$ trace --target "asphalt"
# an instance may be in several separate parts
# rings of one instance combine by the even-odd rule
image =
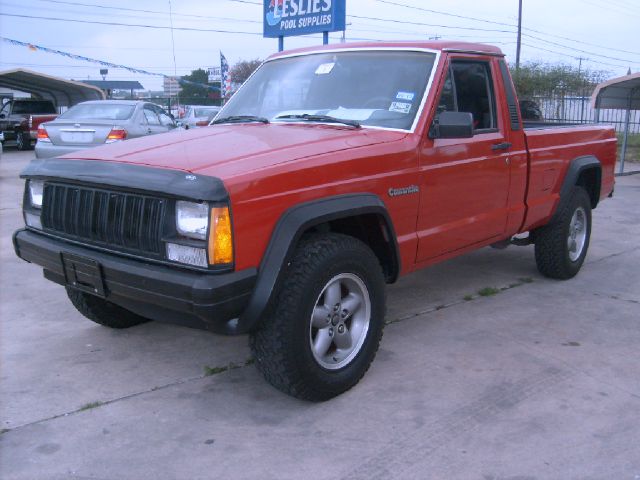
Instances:
[[[320,405],[291,399],[268,386],[251,363],[246,337],[229,337],[153,322],[123,331],[108,330],[81,317],[66,298],[63,288],[45,280],[39,268],[19,260],[13,253],[10,234],[22,224],[20,205],[23,186],[17,175],[33,155],[6,150],[0,161],[0,477],[4,479],[154,479],[459,479],[500,480],[568,479],[640,479],[640,175],[618,177],[614,198],[603,202],[594,213],[592,243],[584,268],[575,279],[563,282],[545,279],[535,269],[532,247],[487,248],[409,276],[389,288],[387,325],[378,356],[364,379],[353,390]],[[494,295],[477,294],[490,286]]]

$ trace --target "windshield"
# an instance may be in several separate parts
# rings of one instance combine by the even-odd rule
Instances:
[[[296,115],[326,115],[340,119],[354,120],[365,126],[373,126],[410,130],[418,110],[435,61],[434,52],[396,51],[360,51],[321,53],[273,60],[262,65],[221,111],[217,118],[241,115],[250,115],[280,122],[300,121]]]
[[[198,108],[194,109],[194,116],[197,117],[207,117],[209,116],[213,113],[215,113],[220,110],[219,108],[215,107],[213,108]]]
[[[60,119],[77,120],[125,120],[130,118],[135,108],[133,105],[121,104],[78,104],[67,111],[59,117]]]
[[[55,108],[50,101],[15,101],[13,107],[13,114],[55,114],[56,112]]]

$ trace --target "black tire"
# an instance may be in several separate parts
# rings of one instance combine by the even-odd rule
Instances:
[[[385,284],[379,260],[364,243],[355,238],[340,234],[330,233],[308,237],[298,246],[274,301],[269,306],[260,329],[250,336],[250,346],[258,369],[272,385],[283,392],[298,398],[313,401],[324,401],[343,393],[355,385],[367,371],[376,354],[383,331],[385,310]],[[337,282],[339,295],[339,309],[325,309],[328,315],[323,331],[334,330],[330,325],[336,326],[334,342],[338,342],[338,331],[344,335],[358,335],[358,340],[351,353],[330,368],[325,368],[312,349],[314,330],[317,337],[321,332],[313,326],[312,313],[326,306],[320,304],[327,301],[328,289]],[[363,302],[349,313],[343,324],[332,323],[339,316],[333,312],[346,312],[348,296],[341,296],[350,290],[344,285],[351,282],[356,288],[367,287],[361,290]],[[337,344],[331,343],[326,355],[337,362],[336,357],[346,350],[337,350]],[[368,318],[368,329],[354,326],[364,318]]]
[[[574,277],[583,265],[589,245],[591,229],[591,199],[583,187],[575,186],[572,191],[567,201],[560,205],[560,210],[551,223],[534,231],[535,245],[535,257],[538,270],[545,276],[556,279],[568,279]],[[574,215],[583,216],[586,223],[584,227],[586,236],[582,245],[580,252],[570,250],[571,223]],[[576,247],[574,242],[571,247]]]
[[[83,315],[90,320],[103,326],[118,329],[128,328],[149,321],[149,319],[145,318],[99,297],[68,287],[66,289],[68,297],[76,309]]]
[[[16,140],[16,146],[18,150],[23,151],[30,150],[32,149],[31,144],[31,140],[29,134],[21,131],[17,133]]]

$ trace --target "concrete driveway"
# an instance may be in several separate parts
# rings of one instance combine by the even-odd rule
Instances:
[[[0,476],[4,479],[412,479],[640,479],[640,175],[617,178],[616,195],[595,210],[592,241],[586,264],[577,278],[562,283],[544,278],[535,270],[532,247],[482,250],[405,278],[389,289],[388,323],[378,356],[361,384],[340,397],[320,405],[298,401],[273,390],[252,367],[246,337],[227,337],[154,322],[118,332],[92,324],[74,310],[61,287],[44,280],[41,270],[14,257],[10,234],[22,224],[20,205],[23,186],[17,175],[33,155],[8,150],[0,160],[0,341],[1,395]]]

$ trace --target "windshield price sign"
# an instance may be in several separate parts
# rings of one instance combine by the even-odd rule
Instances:
[[[345,30],[345,6],[346,0],[264,0],[264,37],[276,37],[302,35],[323,32]]]

